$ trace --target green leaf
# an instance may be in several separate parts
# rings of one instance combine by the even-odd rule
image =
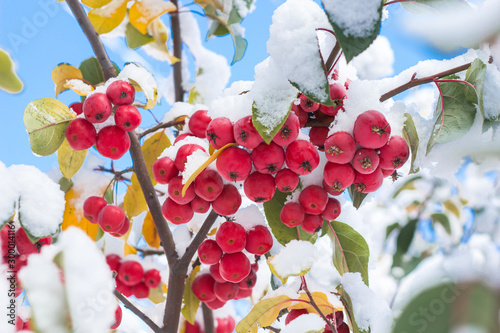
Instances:
[[[235,52],[232,60],[231,65],[232,65],[236,62],[242,59],[245,53],[247,46],[247,42],[240,34],[231,29],[229,29],[233,38]]]
[[[300,234],[300,239],[309,241],[314,243],[317,238],[316,234],[311,235],[300,228],[291,228],[282,223],[280,217],[280,213],[283,206],[289,193],[284,193],[277,190],[274,196],[271,200],[263,203],[265,215],[269,226],[273,234],[278,242],[285,245],[292,240],[299,240],[298,233]]]
[[[64,103],[52,98],[43,98],[29,103],[25,109],[23,118],[24,124],[28,132],[32,151],[38,155],[45,156],[53,154],[63,142],[65,137],[64,134],[66,128],[69,123],[75,116]]]
[[[403,257],[407,252],[413,240],[418,222],[418,219],[413,219],[408,221],[406,225],[402,228],[397,238],[396,245],[396,252],[393,257],[393,267],[401,267],[403,264]]]
[[[70,179],[63,177],[61,178],[60,178],[59,182],[58,182],[60,186],[61,192],[62,190],[65,194],[66,193],[71,189],[73,185],[73,181]]]
[[[414,169],[413,165],[416,158],[417,153],[419,144],[419,137],[413,120],[410,114],[405,113],[406,120],[403,127],[403,137],[408,144],[411,152],[411,162],[409,174],[418,172],[418,169]]]
[[[386,236],[385,238],[387,239],[391,233],[395,230],[396,230],[400,228],[400,224],[397,222],[394,223],[386,227]]]
[[[348,272],[360,272],[364,282],[368,287],[369,283],[368,274],[369,249],[368,245],[363,237],[355,230],[350,226],[344,223],[336,221],[334,221],[330,224],[332,228],[327,231],[334,247],[333,256],[333,264],[341,275]]]
[[[479,59],[475,59],[467,70],[465,80],[470,83],[475,87],[475,91],[473,88],[468,85],[465,85],[465,96],[467,100],[473,103],[478,105],[484,119],[485,113],[484,115],[483,96],[484,82],[486,70],[486,65]],[[492,120],[498,120],[496,119],[489,119]]]
[[[359,208],[364,200],[368,194],[369,193],[364,193],[357,191],[355,185],[351,185],[348,189],[348,192],[351,199],[353,203],[353,206],[357,209]]]
[[[212,21],[212,23],[208,32],[207,37],[207,41],[210,37],[215,36],[221,37],[226,35],[229,34],[229,31],[225,25],[217,21]]]
[[[240,11],[239,13],[238,6],[234,3],[237,2],[233,0],[233,2],[230,13],[229,14],[228,21],[228,25],[240,23],[243,19],[245,17],[240,16]],[[253,0],[246,0],[242,1],[246,4],[246,9],[250,9],[253,2]],[[238,1],[240,4],[241,5],[241,1]]]
[[[79,68],[83,76],[83,79],[95,86],[99,84],[104,82],[104,77],[98,61],[94,56],[85,60],[80,64]],[[113,63],[117,75],[120,71],[119,68]]]
[[[405,181],[395,192],[392,197],[394,199],[402,192],[406,190],[412,190],[416,188],[414,184],[415,181],[420,179],[423,177],[421,176],[414,176]]]
[[[138,30],[130,23],[127,23],[125,33],[127,46],[132,49],[135,49],[154,41],[154,38],[148,34],[143,34]]]
[[[437,118],[427,146],[427,155],[435,144],[448,142],[459,138],[463,136],[468,132],[472,125],[477,111],[475,105],[466,98],[465,93],[464,84],[459,82],[444,82],[438,84],[441,89],[443,96],[437,103],[436,112]],[[444,79],[457,79],[457,76],[449,76]],[[442,114],[442,105],[444,105],[444,120]]]
[[[344,309],[347,315],[347,321],[352,325],[350,325],[352,332],[353,333],[358,333],[360,332],[358,326],[354,317],[354,314],[352,302],[350,297],[343,287],[340,285],[336,288],[344,307]]]
[[[58,149],[58,157],[59,167],[61,172],[66,179],[71,179],[76,172],[80,169],[84,162],[87,155],[87,149],[83,150],[75,150],[71,147],[66,138]]]
[[[355,36],[349,35],[349,27],[341,27],[335,22],[334,18],[335,16],[328,6],[324,9],[326,13],[335,33],[338,42],[342,49],[347,62],[349,62],[355,57],[367,49],[377,37],[380,31],[383,3],[379,0],[380,4],[377,10],[377,19],[370,31],[366,34],[362,36]]]
[[[1,49],[0,50],[0,88],[8,92],[13,93],[17,93],[23,90],[23,84],[15,72],[12,60],[7,52]]]
[[[263,124],[260,119],[266,119],[265,114],[270,112],[270,110],[259,110],[256,106],[255,101],[252,106],[252,121],[255,128],[267,144],[270,144],[275,135],[277,134],[287,119],[291,108],[291,103],[289,109],[287,113],[282,117],[280,121],[276,123],[274,127],[269,128],[267,124]]]
[[[196,297],[192,290],[192,284],[196,277],[196,276],[200,270],[200,266],[196,266],[187,278],[185,284],[184,292],[183,297],[183,305],[181,311],[182,314],[187,321],[193,325],[195,321],[195,317],[198,310],[200,304],[200,300]]]
[[[433,213],[435,214],[431,214],[431,218],[433,221],[433,223],[438,223],[442,225],[446,232],[450,235],[451,235],[451,228],[449,219],[447,215],[442,213]]]
[[[479,281],[467,284],[444,283],[421,292],[409,302],[395,322],[392,332],[397,333],[406,332],[410,333],[423,332],[444,333],[453,332],[460,327],[473,327],[479,332],[500,332],[498,317],[500,306],[500,299],[497,291]]]

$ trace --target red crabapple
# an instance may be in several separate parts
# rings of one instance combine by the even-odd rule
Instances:
[[[169,183],[168,190],[168,196],[174,201],[178,204],[183,205],[190,203],[196,196],[193,182],[189,185],[184,195],[182,195],[182,190],[184,185],[182,182],[183,177],[179,175],[172,178]]]
[[[119,272],[118,271],[118,270],[121,264],[121,260],[122,260],[120,256],[116,254],[108,254],[105,259],[111,271]]]
[[[206,132],[207,127],[211,120],[212,120],[210,116],[208,115],[208,111],[206,110],[197,110],[197,111],[193,113],[191,117],[189,118],[188,127],[191,132],[192,133],[197,137],[201,138],[205,138]]]
[[[355,121],[353,131],[353,136],[356,142],[363,147],[366,148],[378,149],[385,145],[389,140],[391,129],[390,125],[383,114],[375,110],[368,110],[358,116]]]
[[[65,136],[68,142],[72,149],[77,150],[83,150],[91,148],[96,142],[97,134],[95,127],[88,121],[83,118],[76,118],[69,123],[65,130]]]
[[[279,171],[283,167],[285,160],[285,153],[283,148],[272,141],[269,145],[263,142],[256,147],[251,153],[251,157],[254,166],[257,171],[261,173],[268,174],[273,174]]]
[[[352,164],[340,164],[329,162],[325,166],[323,176],[325,182],[337,192],[341,192],[352,184],[354,180],[355,172],[351,165]]]
[[[235,122],[233,129],[233,133],[235,141],[240,145],[248,149],[253,149],[257,147],[263,140],[259,133],[255,128],[252,121],[252,116],[250,115],[242,118]]]
[[[305,215],[305,211],[301,204],[294,202],[287,202],[282,208],[280,212],[280,218],[283,223],[289,227],[295,227],[301,225],[304,219]]]
[[[234,318],[232,316],[228,316],[224,318],[216,318],[217,323],[215,331],[215,333],[231,333],[234,331],[236,323],[235,322]]]
[[[116,289],[125,296],[128,297],[132,296],[133,295],[132,286],[127,285],[123,283],[120,279],[116,278],[115,281],[116,285]]]
[[[256,271],[252,266],[252,268],[250,272],[245,278],[245,279],[238,283],[240,289],[251,289],[255,286],[257,278]]]
[[[304,127],[307,122],[308,118],[308,113],[302,110],[302,108],[297,103],[296,105],[294,101],[291,106],[291,112],[294,112],[297,116],[299,120],[299,124],[300,128]]]
[[[107,126],[100,130],[98,134],[97,133],[96,147],[98,151],[102,156],[110,158],[115,160],[120,158],[129,150],[131,143],[128,133],[116,126]]]
[[[150,269],[144,273],[144,277],[143,277],[145,285],[149,288],[155,288],[159,286],[161,282],[161,276],[160,272],[156,269]]]
[[[313,112],[319,109],[319,103],[315,102],[307,97],[306,95],[302,94],[299,97],[300,102],[300,106],[304,112]]]
[[[215,281],[220,282],[226,282],[226,280],[222,278],[222,277],[220,274],[220,269],[219,271],[220,265],[221,264],[217,263],[215,264],[210,266],[209,270],[210,274],[214,279]]]
[[[242,198],[238,191],[238,190],[235,186],[230,184],[225,184],[222,193],[212,202],[212,207],[215,212],[219,215],[226,216],[230,215],[234,215],[238,210],[242,202]]]
[[[262,255],[268,252],[272,248],[273,244],[273,239],[272,235],[267,227],[263,225],[257,225],[247,232],[246,243],[245,248],[249,253],[257,255]]]
[[[118,107],[115,111],[114,117],[116,125],[124,131],[129,132],[134,130],[141,124],[142,118],[141,114],[137,108],[131,105],[123,105]]]
[[[392,136],[389,140],[386,145],[380,148],[380,167],[384,169],[397,169],[405,164],[409,157],[409,148],[407,142],[400,136]]]
[[[112,113],[113,109],[110,101],[104,93],[96,92],[86,98],[84,102],[82,107],[85,117],[89,122],[94,123],[101,123],[107,120]]]
[[[138,261],[132,260],[128,260],[122,262],[119,268],[117,278],[127,286],[132,286],[136,285],[141,282],[143,278],[144,272],[142,265]]]
[[[343,108],[344,99],[346,98],[347,92],[345,86],[339,83],[334,83],[330,85],[330,96],[335,105],[331,106],[320,105],[319,110],[325,114],[332,116],[336,116],[339,110]]]
[[[224,283],[215,282],[214,287],[214,292],[217,298],[222,301],[225,302],[235,298],[238,292],[239,288],[237,283],[229,282],[222,282]]]
[[[83,102],[75,102],[69,105],[70,110],[71,110],[77,114],[78,115],[80,115],[83,111]]]
[[[275,193],[275,183],[273,175],[258,173],[260,172],[254,172],[250,174],[244,182],[244,192],[248,199],[257,203],[262,202],[266,202],[272,199]]]
[[[377,168],[373,173],[367,174],[362,174],[355,171],[355,178],[353,183],[357,191],[364,193],[369,193],[375,191],[382,186],[383,182],[383,174],[380,168]]]
[[[187,159],[191,154],[197,150],[201,150],[205,151],[205,149],[199,145],[195,144],[185,144],[180,147],[177,152],[176,156],[174,160],[174,163],[177,169],[181,172],[183,172],[185,168],[185,164],[187,163]]]
[[[104,198],[97,196],[89,196],[84,202],[83,207],[83,211],[84,217],[92,223],[97,223],[97,219],[98,215],[102,208],[106,207],[108,203],[106,201]]]
[[[223,255],[220,262],[219,271],[221,275],[226,281],[230,282],[239,283],[247,277],[251,270],[251,265],[249,260],[246,255],[242,252],[237,252],[235,253],[228,253]]]
[[[171,179],[179,174],[179,171],[175,165],[174,161],[170,158],[165,156],[158,159],[153,163],[152,169],[154,178],[157,183],[162,184],[168,184]]]
[[[329,132],[329,128],[327,127],[321,126],[311,127],[309,134],[310,141],[313,145],[317,146],[319,151],[324,151],[324,146]]]
[[[113,82],[107,87],[106,91],[106,95],[113,104],[117,106],[125,105],[129,105],[133,103],[135,99],[135,90],[133,86],[129,83],[123,80],[118,80]]]
[[[128,218],[126,217],[125,216],[124,222],[122,226],[119,230],[115,232],[111,232],[110,234],[115,237],[120,237],[124,235],[129,231],[130,227],[130,222]]]
[[[328,221],[332,221],[334,220],[340,215],[341,211],[341,205],[339,201],[337,199],[333,198],[329,198],[326,206],[324,211],[323,211],[321,215],[324,219]]]
[[[194,184],[194,190],[197,196],[209,202],[213,201],[219,196],[223,189],[224,184],[222,178],[218,172],[214,170],[204,169],[196,178]]]
[[[144,299],[149,297],[150,289],[148,286],[146,286],[144,282],[139,282],[138,284],[131,286],[132,292],[132,293],[136,298],[140,299]]]
[[[162,212],[165,218],[174,225],[178,225],[187,223],[193,218],[194,212],[190,204],[184,204],[182,205],[177,203],[173,200],[171,198],[167,198],[164,202],[162,206]]]
[[[316,185],[310,185],[302,190],[299,196],[299,202],[303,207],[306,213],[314,215],[318,215],[322,213],[325,208],[328,201],[328,195],[326,191],[323,187]]]
[[[235,222],[231,221],[227,221],[222,223],[218,229],[216,235],[216,242],[220,248],[224,253],[234,253],[242,251],[245,248],[247,235],[245,229],[239,224]]]
[[[275,178],[275,184],[278,190],[282,192],[292,192],[298,185],[300,181],[299,176],[294,172],[287,168],[281,170],[276,173]]]
[[[175,139],[173,144],[175,144],[180,141],[186,138],[187,137],[192,137],[196,136],[191,133],[181,133],[183,134],[179,134]]]
[[[120,306],[118,305],[115,311],[115,321],[111,327],[109,328],[113,329],[116,329],[121,324],[122,318],[122,310]]]
[[[342,164],[350,163],[353,157],[356,151],[357,147],[356,143],[353,137],[348,133],[343,131],[339,131],[331,135],[325,140],[324,149],[326,158],[331,162]]]
[[[216,297],[214,290],[214,285],[216,281],[213,278],[209,273],[197,275],[192,284],[192,290],[195,295],[200,301],[207,302],[213,301]]]
[[[229,181],[242,181],[246,179],[250,173],[252,169],[252,160],[250,154],[245,150],[241,148],[237,147],[229,147],[222,152],[218,157],[216,161],[216,166],[217,170],[221,176],[225,179]]]
[[[318,166],[319,162],[319,156],[318,152],[314,146],[308,141],[304,140],[297,140],[288,145],[286,152],[286,163],[289,169],[300,175],[306,175],[310,173]]]
[[[39,247],[38,249],[37,244],[32,243],[27,234],[24,228],[19,228],[16,232],[15,237],[16,245],[18,252],[22,255],[28,255],[30,254],[39,252]]]
[[[225,117],[219,117],[211,120],[207,127],[206,132],[206,137],[211,145],[216,149],[219,149],[229,143],[235,142],[233,131],[233,125],[229,119]]]
[[[278,132],[273,138],[272,141],[279,145],[284,147],[288,145],[292,142],[295,141],[299,134],[300,129],[300,125],[299,120],[296,114],[292,112],[290,112],[285,122]]]
[[[312,234],[316,232],[323,227],[323,219],[321,215],[314,215],[308,214],[306,213],[302,224],[301,225],[302,229],[308,233]]]
[[[373,149],[366,148],[362,148],[358,150],[353,158],[352,163],[353,168],[358,172],[363,174],[367,174],[371,173],[375,171],[379,165],[379,161],[380,161],[378,153]]]
[[[197,213],[201,214],[205,213],[209,210],[211,205],[210,202],[207,201],[198,196],[196,196],[190,203],[191,207],[195,213]]]
[[[108,205],[101,209],[98,215],[97,222],[102,229],[106,232],[111,233],[118,232],[122,227],[125,222],[125,214],[123,210],[119,207],[115,205]]]
[[[213,265],[218,263],[223,254],[222,250],[215,240],[211,239],[205,239],[200,245],[197,250],[198,255],[199,259],[202,264]]]
[[[205,304],[209,309],[214,310],[218,309],[222,307],[227,303],[220,300],[216,297],[215,299],[209,302],[204,302]]]

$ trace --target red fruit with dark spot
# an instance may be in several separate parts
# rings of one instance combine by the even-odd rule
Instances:
[[[227,221],[222,223],[217,231],[216,236],[216,242],[224,253],[232,253],[241,252],[245,248],[247,235],[245,229],[240,224],[231,221]]]
[[[196,297],[201,301],[205,302],[209,302],[215,300],[216,296],[214,292],[214,287],[215,281],[209,273],[197,275],[192,284],[192,290]]]
[[[207,306],[209,309],[214,310],[218,309],[224,306],[227,303],[222,301],[217,298],[215,298],[215,299],[209,302],[204,302]],[[186,331],[185,333],[187,333]]]
[[[375,171],[379,165],[380,159],[378,153],[374,149],[362,148],[355,153],[352,161],[352,165],[355,170],[356,171],[362,174],[367,174],[371,173]]]
[[[351,162],[352,158],[353,158],[356,151],[357,147],[356,143],[353,137],[348,133],[343,131],[339,131],[329,136],[325,141],[324,147],[325,155],[328,161],[340,164],[345,164]]]
[[[115,205],[108,205],[101,209],[98,215],[97,222],[104,232],[113,233],[120,231],[122,227],[125,222],[125,214],[122,208]]]
[[[127,82],[123,80],[118,80],[113,82],[107,87],[106,91],[106,95],[113,104],[117,106],[125,105],[129,105],[133,103],[135,98],[135,90],[133,86]]]
[[[301,225],[302,229],[308,233],[312,234],[316,232],[323,227],[323,219],[321,215],[315,215],[307,214],[306,212],[303,223]]]
[[[129,150],[131,143],[129,136],[125,131],[121,129],[116,126],[107,126],[100,130],[98,134],[97,133],[96,147],[98,151],[102,156],[110,158],[115,160],[120,158]]]
[[[250,272],[245,279],[238,283],[240,289],[251,289],[255,286],[257,278],[256,271],[252,268]]]
[[[319,162],[319,156],[318,152],[314,146],[308,141],[304,140],[297,140],[288,145],[286,152],[286,163],[289,169],[296,173],[300,175],[306,175],[310,173],[318,166]]]
[[[184,195],[182,195],[182,190],[184,186],[182,182],[183,177],[179,175],[172,178],[169,183],[168,190],[168,194],[171,199],[177,203],[181,205],[185,205],[191,202],[196,196],[193,182],[189,185]]]
[[[373,173],[367,174],[363,174],[356,172],[355,177],[353,184],[356,190],[363,193],[369,193],[375,191],[382,186],[384,177],[382,172],[380,168],[377,168]]]
[[[177,153],[174,162],[176,168],[181,172],[183,172],[185,168],[185,164],[187,161],[188,156],[190,156],[194,151],[199,150],[205,151],[205,149],[199,145],[195,144],[185,144],[180,147],[177,151]]]
[[[209,202],[213,201],[219,196],[223,189],[224,184],[222,178],[218,172],[214,170],[204,169],[196,178],[194,184],[194,190],[197,196]]]
[[[226,302],[230,300],[235,298],[238,292],[239,288],[237,283],[228,282],[218,283],[220,282],[215,282],[214,287],[214,292],[217,298],[221,301]]]
[[[330,85],[330,96],[334,104],[333,106],[329,106],[321,105],[320,106],[319,110],[324,113],[331,116],[336,116],[337,114],[343,107],[344,100],[346,99],[347,91],[344,85],[338,83],[334,83]]]
[[[211,239],[205,239],[200,245],[197,250],[198,255],[199,259],[202,264],[213,265],[218,263],[223,254],[222,250],[215,240]]]
[[[304,112],[313,112],[319,109],[319,103],[315,102],[307,97],[306,95],[302,94],[299,97],[300,102],[300,106]]]
[[[129,231],[130,227],[130,222],[128,218],[126,217],[125,216],[124,222],[121,228],[116,232],[109,233],[115,237],[119,237],[123,236]]]
[[[230,215],[234,215],[238,210],[242,202],[242,199],[236,187],[230,184],[225,184],[222,193],[212,202],[212,209],[219,215],[226,216]]]
[[[71,110],[77,114],[78,115],[80,115],[83,111],[83,102],[75,102],[69,105],[70,110]]]
[[[332,187],[332,190],[336,192],[341,192],[352,184],[354,180],[354,174],[355,172],[351,165],[352,164],[340,164],[329,162],[325,166],[323,176],[324,180],[328,186]]]
[[[245,254],[241,252],[234,253],[230,253],[226,254],[221,258],[219,270],[220,274],[225,280],[229,282],[238,283],[242,281],[247,277],[251,270],[251,265],[249,260]]]
[[[197,137],[201,138],[205,138],[207,128],[212,119],[211,118],[208,114],[208,110],[199,110],[195,112],[194,112],[190,118],[189,117],[188,127],[191,132],[192,133]]]
[[[300,129],[300,125],[299,120],[296,114],[292,112],[290,112],[287,119],[277,134],[273,137],[272,141],[277,144],[284,147],[288,145],[297,139]]]
[[[395,169],[385,169],[381,168],[381,169],[383,176],[384,177],[388,177],[393,175],[395,171]]]
[[[222,277],[220,274],[220,269],[219,271],[220,265],[221,264],[217,263],[213,265],[211,265],[209,270],[210,274],[214,279],[215,281],[220,282],[225,282],[226,280],[222,278]]]
[[[211,205],[210,202],[207,201],[198,196],[196,196],[190,203],[191,206],[194,212],[197,213],[201,214],[205,213],[209,210]]]
[[[353,136],[356,142],[362,147],[376,149],[380,148],[388,142],[391,132],[391,127],[383,114],[375,110],[368,110],[358,116],[355,121],[353,131]]]
[[[113,109],[110,101],[104,93],[96,92],[86,98],[84,102],[82,107],[85,117],[89,122],[94,123],[101,123],[107,120],[112,113]]]
[[[338,326],[337,326],[336,330],[337,328],[337,333],[349,333],[350,331],[348,325],[345,323],[343,323]]]
[[[282,192],[292,192],[298,185],[300,181],[299,176],[294,172],[287,168],[281,170],[276,173],[275,178],[275,183],[278,190]]]
[[[123,105],[118,107],[115,111],[114,117],[116,125],[124,131],[129,132],[134,130],[141,124],[142,118],[140,113],[137,108],[131,105]]]
[[[179,174],[179,171],[175,165],[174,161],[170,158],[165,156],[156,160],[153,164],[152,169],[154,178],[157,183],[162,184],[168,184],[171,179]]]
[[[95,127],[90,122],[85,119],[81,118],[76,118],[69,123],[65,130],[65,136],[68,142],[72,149],[77,150],[83,150],[91,148],[96,142],[97,138],[97,133]]]
[[[118,272],[117,278],[127,286],[134,286],[138,284],[142,281],[144,273],[143,267],[139,262],[132,260],[123,261],[120,266]]]
[[[122,319],[122,310],[120,306],[118,305],[115,311],[115,320],[114,324],[109,328],[114,329],[118,328],[121,323]]]
[[[308,314],[308,311],[305,309],[292,309],[287,315],[285,319],[285,325],[287,325],[293,320],[302,315],[307,314]]]
[[[293,102],[291,108],[291,112],[294,112],[298,118],[299,120],[299,124],[300,128],[304,127],[307,122],[308,118],[308,113],[302,110],[302,109],[300,106],[300,104],[295,104],[295,102]]]
[[[251,153],[251,157],[254,166],[257,171],[261,173],[268,174],[273,174],[279,171],[283,167],[285,160],[285,152],[283,148],[272,141],[269,145],[263,142],[256,147]]]
[[[101,210],[108,205],[108,204],[104,198],[97,196],[89,196],[84,202],[83,207],[83,211],[84,217],[92,223],[96,224],[97,222],[98,215]]]
[[[259,133],[255,128],[252,121],[252,116],[246,116],[236,121],[233,127],[233,133],[235,141],[240,145],[248,149],[253,149],[257,147],[263,140]]]
[[[301,225],[304,219],[305,215],[305,211],[301,204],[294,202],[287,202],[282,208],[280,212],[280,218],[283,223],[289,227],[295,227]]]
[[[136,298],[141,299],[149,298],[150,288],[146,286],[144,282],[140,282],[137,284],[132,286],[132,293]]]
[[[317,147],[319,151],[324,151],[324,147],[329,131],[329,127],[318,126],[316,127],[312,127],[310,130],[309,134],[310,142]]]
[[[132,296],[133,294],[132,290],[132,286],[127,285],[123,283],[119,278],[115,279],[116,285],[116,289],[125,296],[128,297]]]
[[[322,185],[325,190],[330,194],[334,196],[337,196],[342,194],[344,190],[345,189],[341,189],[339,192],[336,187],[332,186],[329,186],[323,179]]]
[[[303,206],[305,212],[314,215],[318,215],[322,213],[325,208],[328,201],[328,195],[326,191],[323,187],[316,185],[310,185],[302,190],[300,194],[298,199],[299,203]]]
[[[380,167],[384,169],[397,169],[401,167],[405,164],[409,157],[410,151],[407,143],[402,137],[398,136],[392,136],[389,140],[386,145],[380,148]]]
[[[262,202],[266,202],[272,199],[275,193],[275,183],[273,175],[258,173],[260,172],[255,172],[250,174],[244,182],[244,192],[248,199],[258,203]]]
[[[247,178],[250,173],[252,169],[252,160],[250,154],[245,150],[241,148],[237,147],[229,147],[222,152],[218,157],[216,161],[216,166],[217,170],[221,176],[225,179],[229,181],[243,181]]]
[[[211,120],[207,127],[206,132],[206,137],[211,145],[216,149],[219,149],[229,143],[236,142],[234,136],[233,129],[233,125],[229,119],[224,117],[219,117]]]
[[[173,200],[171,198],[167,198],[162,206],[162,212],[165,218],[171,223],[175,225],[179,225],[187,223],[193,218],[194,212],[190,204],[186,204],[182,205],[177,203]]]
[[[149,288],[156,288],[160,285],[161,281],[161,276],[160,272],[156,269],[150,269],[144,273],[144,281],[145,285]]]
[[[245,250],[252,254],[258,255],[262,255],[268,252],[272,248],[273,244],[273,239],[272,235],[267,227],[263,225],[257,225],[247,232],[246,243]]]
[[[116,254],[108,254],[105,259],[110,269],[111,270],[117,272],[118,272],[122,260],[120,256]]]
[[[324,211],[323,211],[321,215],[324,219],[328,221],[332,221],[334,220],[340,215],[341,211],[341,205],[339,201],[337,199],[333,198],[329,198],[326,206]]]
[[[200,326],[195,320],[195,323],[193,325],[191,324],[187,321],[185,321],[185,328],[184,333],[200,333],[204,331],[201,331]]]

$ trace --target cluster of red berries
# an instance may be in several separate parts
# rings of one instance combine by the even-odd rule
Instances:
[[[207,239],[198,247],[198,258],[202,264],[210,265],[209,272],[198,275],[193,282],[192,289],[194,294],[211,309],[216,309],[221,307],[229,300],[249,297],[256,282],[258,265],[251,263],[244,251],[257,256],[265,254],[272,248],[273,238],[267,227],[263,225],[257,225],[248,231],[235,221],[226,221],[220,225],[214,239]]]
[[[116,285],[116,289],[126,297],[134,296],[139,299],[149,298],[150,289],[157,288],[161,282],[161,276],[159,271],[153,268],[148,270],[145,270],[139,261],[133,260],[123,260],[118,254],[108,254],[106,257],[106,261],[112,271],[116,272],[115,279]]]
[[[219,317],[215,318],[216,319],[215,328],[215,333],[232,333],[236,325],[235,319],[230,315],[223,318]],[[204,333],[205,331],[201,328],[199,323],[196,320],[193,325],[186,321],[184,333]]]
[[[122,208],[116,205],[108,204],[104,198],[96,196],[90,196],[84,201],[83,210],[84,217],[92,223],[99,225],[103,231],[108,233],[115,237],[120,237],[126,234],[130,227],[130,221],[126,216]]]
[[[122,80],[112,81],[107,88],[105,93],[99,92],[95,92],[89,95],[82,104],[81,102],[71,104],[70,107],[77,115],[83,114],[84,117],[78,117],[70,122],[65,131],[65,136],[71,147],[75,150],[81,150],[88,149],[95,145],[97,150],[102,156],[114,159],[118,159],[124,155],[130,147],[130,139],[127,132],[132,131],[140,125],[142,118],[140,113],[137,108],[132,105],[135,98],[135,90],[133,86],[127,82]],[[114,125],[109,125],[98,130],[95,125],[103,123],[108,120],[114,112]]]
[[[347,324],[343,320],[343,311],[335,311],[335,324],[337,333],[349,333],[349,328]],[[285,326],[298,317],[305,314],[310,313],[305,309],[292,309],[287,315],[285,319]],[[327,324],[325,327],[323,333],[334,333]],[[333,320],[333,313],[326,316],[328,320]]]

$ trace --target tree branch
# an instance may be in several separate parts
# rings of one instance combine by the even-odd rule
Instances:
[[[67,0],[66,2],[70,8],[75,17],[90,43],[96,57],[103,73],[104,80],[108,80],[108,79],[116,76],[116,71],[106,52],[97,32],[96,32],[82,6],[78,0]]]
[[[182,43],[180,26],[180,22],[178,12],[178,0],[172,0],[172,2],[177,8],[177,10],[171,13],[172,38],[173,42],[173,55],[180,60],[173,65],[174,91],[175,89],[175,101],[183,101],[184,90],[182,86]]]
[[[412,76],[409,82],[406,83],[384,94],[380,98],[380,102],[383,102],[388,99],[398,94],[416,86],[432,82],[437,79],[466,70],[470,67],[471,63],[466,63],[466,64],[444,71],[433,75],[418,79],[415,79],[416,73]]]
[[[115,289],[113,293],[124,305],[142,320],[156,333],[161,333],[162,331],[160,327],[154,322],[145,314],[132,303],[128,300],[129,299]]]
[[[185,120],[178,121],[174,120],[173,120],[166,123],[160,123],[146,130],[139,134],[139,138],[141,138],[160,129],[168,128],[173,126],[186,124],[185,123]]]
[[[329,321],[319,308],[315,301],[314,300],[309,290],[308,289],[306,284],[304,282],[303,288],[310,300],[310,302],[313,307],[327,324],[330,329],[331,329],[333,333],[337,333],[336,327]]]
[[[214,323],[214,319],[212,310],[203,302],[202,303],[202,309],[204,324],[204,329],[205,333],[213,333],[215,332]]]

